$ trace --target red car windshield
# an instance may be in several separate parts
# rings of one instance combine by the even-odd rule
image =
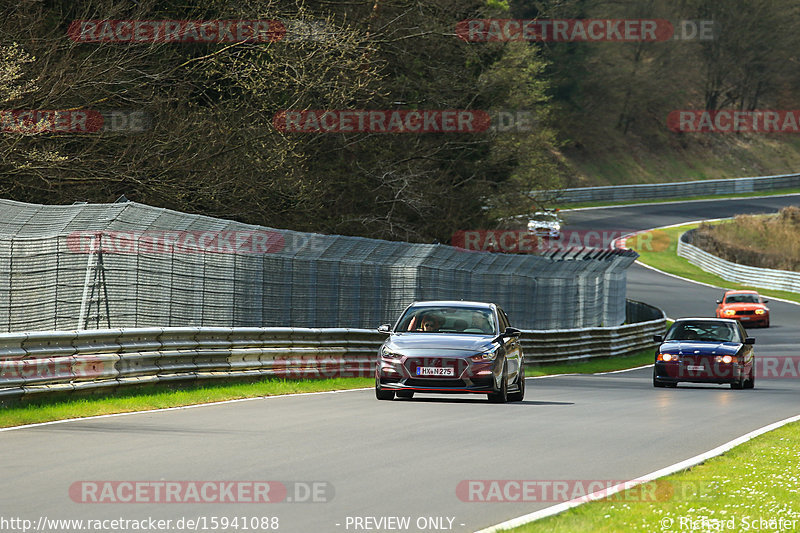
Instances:
[[[735,303],[760,303],[758,295],[752,294],[736,294],[734,295],[730,295],[726,297],[725,302],[726,304]]]

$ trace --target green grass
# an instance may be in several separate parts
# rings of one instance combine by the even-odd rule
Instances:
[[[246,398],[371,387],[374,383],[373,378],[357,378],[337,378],[321,380],[264,380],[252,383],[185,385],[169,390],[162,386],[152,385],[121,390],[114,393],[104,393],[93,396],[76,396],[62,395],[21,401],[0,410],[0,427],[6,427],[57,420],[95,416],[99,415],[166,408]]]
[[[596,359],[585,361],[570,363],[560,363],[532,364],[526,365],[526,377],[532,377],[559,374],[582,373],[587,374],[620,370],[637,367],[653,363],[654,353],[653,349],[648,349],[632,355],[619,357]]]
[[[800,530],[800,499],[798,493],[797,473],[800,454],[800,423],[792,423],[758,437],[686,471],[665,477],[639,488],[632,489],[511,530],[516,533],[559,532],[570,533],[579,532],[668,531],[796,531]],[[783,529],[746,526],[759,518],[796,520]],[[686,522],[682,528],[680,519],[703,520],[708,519],[707,525],[693,528]],[[725,529],[721,523],[713,520],[720,520],[734,527]]]
[[[771,191],[764,191],[760,192],[717,195],[692,196],[672,198],[645,200],[618,201],[598,202],[572,203],[556,205],[563,211],[567,211],[570,209],[595,207],[620,206],[638,204],[652,204],[698,200],[722,199],[731,198],[744,198],[760,196],[783,196],[783,195],[800,193],[800,189],[796,188]]]
[[[698,224],[691,224],[676,227],[657,230],[640,235],[629,240],[628,245],[640,254],[639,261],[643,263],[668,273],[697,281],[730,289],[749,289],[757,291],[764,296],[781,298],[800,303],[800,294],[794,292],[765,289],[728,281],[716,275],[704,271],[684,258],[677,256],[677,242],[681,234],[698,226]]]

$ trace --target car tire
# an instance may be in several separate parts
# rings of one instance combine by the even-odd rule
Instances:
[[[751,367],[751,371],[748,375],[748,379],[744,382],[743,388],[746,389],[754,389],[755,380],[754,371],[753,367]]]
[[[379,400],[393,400],[395,396],[395,392],[391,390],[382,390],[380,386],[380,382],[378,378],[376,378],[375,391],[376,398]]]
[[[501,378],[501,382],[500,391],[492,392],[488,394],[488,401],[492,403],[506,403],[508,400],[507,367],[507,363],[505,361],[503,367]]]
[[[525,379],[524,366],[521,366],[518,374],[517,383],[518,391],[508,395],[508,401],[513,402],[518,402],[523,401],[525,392]]]
[[[396,391],[395,394],[397,398],[409,399],[413,398],[414,394],[414,391],[402,390],[398,391]]]
[[[678,383],[668,382],[662,381],[657,378],[655,369],[654,367],[653,376],[653,386],[659,388],[676,388]]]

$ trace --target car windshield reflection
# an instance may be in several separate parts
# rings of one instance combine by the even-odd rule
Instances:
[[[675,323],[666,336],[665,340],[670,341],[697,341],[720,342],[739,342],[738,334],[730,324],[718,323],[711,323],[687,322],[687,323]]]
[[[409,308],[399,321],[395,331],[399,332],[422,333],[469,334],[480,335],[496,335],[495,321],[491,310],[486,308],[456,307],[434,307],[427,306]]]

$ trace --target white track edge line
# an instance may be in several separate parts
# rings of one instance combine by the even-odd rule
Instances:
[[[229,404],[248,401],[265,400],[299,396],[308,396],[339,393],[355,391],[373,390],[370,386],[370,388],[342,389],[328,391],[306,392],[242,398],[212,402],[180,406],[119,413],[111,413],[107,414],[57,420],[0,428],[0,432],[45,426],[63,423],[124,416],[152,413],[157,413],[213,406]]]
[[[725,453],[735,447],[763,434],[793,422],[800,421],[800,415],[795,415],[752,431],[708,451],[640,477],[591,494],[586,496],[560,503],[501,523],[478,531],[475,533],[495,533],[526,524],[547,517],[554,515],[596,499],[601,499],[616,493],[659,478],[682,471]]]

